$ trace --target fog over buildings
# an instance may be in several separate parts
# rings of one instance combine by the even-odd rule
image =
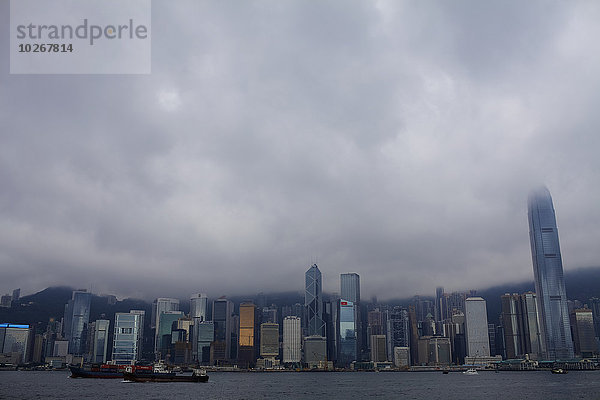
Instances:
[[[2,294],[20,286],[25,294],[53,285],[66,285],[149,299],[202,292],[210,296],[303,289],[305,270],[316,261],[322,273],[324,292],[338,291],[340,273],[358,272],[364,298],[408,297],[416,293],[433,294],[437,284],[452,289],[481,288],[511,281],[533,280],[527,216],[527,195],[532,188],[546,184],[553,196],[565,270],[600,265],[600,156],[600,74],[600,3],[587,1],[501,1],[428,1],[234,2],[153,0],[152,5],[152,75],[9,75],[9,35],[0,35],[0,284]],[[9,0],[0,0],[0,29],[9,30]]]

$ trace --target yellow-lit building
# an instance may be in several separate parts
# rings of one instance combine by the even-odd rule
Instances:
[[[255,349],[257,341],[257,333],[258,321],[256,307],[253,303],[242,303],[240,306],[239,329],[238,344],[239,344],[238,355],[238,361],[241,367],[246,367],[246,368],[254,366],[256,357],[256,353]]]

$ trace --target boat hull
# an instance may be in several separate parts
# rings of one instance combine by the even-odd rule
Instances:
[[[139,382],[207,382],[209,378],[208,375],[180,375],[173,373],[137,373],[123,372],[123,378],[128,381]]]
[[[85,368],[72,366],[68,366],[71,372],[71,378],[81,378],[104,379],[117,379],[123,377],[123,372],[117,369],[113,370],[104,369],[96,368]]]

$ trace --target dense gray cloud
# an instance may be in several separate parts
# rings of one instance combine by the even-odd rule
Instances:
[[[388,298],[432,293],[437,284],[452,289],[478,288],[532,278],[525,200],[530,189],[545,183],[554,197],[566,270],[600,264],[599,156],[600,96],[600,5],[594,2],[364,1],[329,1],[237,2],[153,1],[152,74],[147,76],[92,76],[8,75],[8,35],[1,35],[0,112],[0,292],[21,286],[26,293],[56,284],[91,287],[96,291],[143,297],[186,295],[200,290],[214,295],[302,289],[304,272],[316,259],[323,273],[325,291],[339,291],[339,272],[359,272],[364,294]],[[0,2],[1,29],[8,31],[8,0]]]

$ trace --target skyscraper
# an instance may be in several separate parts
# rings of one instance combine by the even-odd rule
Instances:
[[[207,317],[208,299],[206,294],[202,293],[196,293],[191,296],[190,301],[190,317],[193,319],[199,318],[201,322],[202,321],[206,321]]]
[[[283,321],[283,363],[299,363],[301,360],[301,325],[300,318],[295,316],[286,316]]]
[[[110,325],[110,321],[101,319],[95,321],[93,335],[93,341],[90,345],[91,353],[92,355],[91,362],[96,363],[106,363],[107,358],[108,340],[109,329]]]
[[[441,321],[445,318],[443,317],[444,311],[443,313],[442,299],[444,295],[444,288],[442,287],[437,287],[436,290],[436,302],[434,307],[435,315],[435,321]]]
[[[467,355],[471,357],[489,357],[490,353],[486,301],[480,297],[471,297],[466,299],[465,304],[465,319],[466,345]]]
[[[214,340],[214,325],[212,321],[201,321],[197,318],[194,318],[194,333],[193,354],[196,360],[204,365],[208,364],[210,361],[210,348],[211,344]]]
[[[371,361],[376,362],[383,362],[387,361],[386,342],[386,335],[370,335]]]
[[[306,324],[307,336],[325,336],[325,325],[323,319],[322,283],[322,278],[321,273],[317,265],[313,264],[305,273],[305,292]]]
[[[598,351],[595,339],[594,332],[593,319],[592,310],[585,308],[587,309],[577,309],[572,312],[571,317],[571,324],[573,328],[574,344],[575,353],[582,357],[592,357],[598,354]]]
[[[364,328],[363,330],[363,325],[362,310],[364,310],[366,316],[366,310],[361,303],[360,294],[360,276],[356,273],[346,273],[340,275],[340,288],[341,298],[351,302],[354,304],[355,318],[355,325],[357,348],[356,360],[360,360],[362,351],[366,348],[366,333]]]
[[[525,355],[524,336],[523,312],[521,305],[521,297],[517,294],[508,294],[508,293],[501,296],[501,301],[502,311],[501,315],[505,338],[506,354],[508,359],[513,359]]]
[[[349,366],[352,361],[357,361],[357,345],[356,322],[356,307],[353,302],[343,299],[339,299],[339,333],[340,337],[339,346],[339,355],[338,362],[343,366]]]
[[[65,306],[65,322],[64,331],[65,337],[69,342],[69,353],[76,355],[83,355],[86,350],[86,338],[89,321],[91,298],[91,294],[83,290],[77,290],[72,293],[72,298]]]
[[[562,260],[559,242],[555,213],[551,196],[547,188],[543,187],[532,192],[528,199],[528,213],[530,240],[538,310],[540,317],[541,328],[548,359],[566,359],[573,358],[574,352],[567,303],[566,291],[564,283]]]
[[[214,300],[213,305],[212,315],[214,326],[214,341],[212,361],[217,362],[222,362],[231,358],[232,341],[232,325],[233,303],[224,297]]]
[[[256,352],[258,337],[258,328],[259,324],[256,306],[252,303],[242,303],[239,310],[240,318],[239,317],[238,356],[238,360],[243,367],[253,367],[256,359]]]
[[[355,273],[345,273],[340,275],[340,283],[341,291],[340,297],[345,300],[351,302],[355,304],[360,302],[360,276]]]
[[[539,359],[543,358],[544,352],[544,342],[540,330],[540,318],[537,309],[536,294],[531,292],[525,292],[521,297],[525,331],[525,352],[529,354],[531,358]]]
[[[396,362],[394,358],[394,349],[398,347],[404,347],[408,348],[410,344],[409,321],[408,312],[404,307],[395,306],[392,310],[387,310],[386,326],[387,324],[386,335],[388,360]]]
[[[160,313],[157,322],[157,332],[156,339],[157,341],[156,360],[165,360],[170,353],[173,336],[173,331],[178,329],[173,326],[183,315],[183,311],[166,311]]]
[[[273,358],[279,358],[279,325],[276,323],[272,323],[268,322],[260,324],[260,356],[264,358],[272,357]]]
[[[171,298],[157,298],[153,303],[151,321],[151,326],[155,331],[155,354],[158,358],[158,352],[160,347],[162,346],[160,334],[161,329],[160,324],[160,317],[161,313],[175,311],[179,311],[179,300]],[[171,327],[169,327],[164,329],[165,332],[168,328],[169,335]]]
[[[112,356],[112,360],[117,364],[125,365],[132,364],[140,360],[142,352],[143,331],[145,311],[141,310],[132,310],[128,313],[115,313],[115,323]]]

